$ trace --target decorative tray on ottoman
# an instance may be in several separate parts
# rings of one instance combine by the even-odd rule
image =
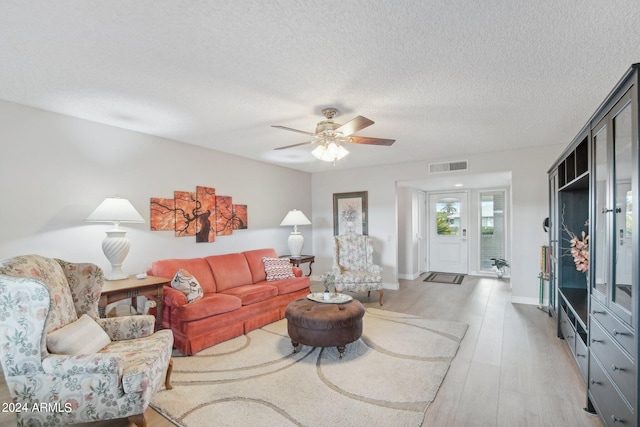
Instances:
[[[348,303],[353,300],[352,296],[339,293],[330,293],[329,299],[324,299],[324,292],[319,292],[315,293],[311,293],[307,295],[308,299],[319,303],[338,304]]]

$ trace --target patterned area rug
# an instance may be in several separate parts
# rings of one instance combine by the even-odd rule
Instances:
[[[434,282],[452,284],[457,284],[457,285],[461,284],[465,276],[464,274],[460,274],[442,273],[432,272],[434,273],[428,273],[427,277],[422,281],[427,282]]]
[[[191,357],[174,357],[173,390],[162,390],[152,399],[152,406],[176,424],[188,427],[199,427],[205,425],[228,426],[316,426],[361,425],[369,427],[397,425],[406,426],[420,426],[428,406],[434,399],[467,328],[466,324],[449,321],[437,320],[369,308],[363,320],[364,330],[362,338],[346,347],[345,356],[340,360],[336,348],[313,348],[306,346],[293,355],[285,319],[205,350]]]

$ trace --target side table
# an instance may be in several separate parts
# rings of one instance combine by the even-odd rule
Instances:
[[[134,298],[138,296],[155,297],[156,303],[156,329],[161,329],[162,325],[162,289],[165,284],[170,284],[171,279],[162,277],[148,276],[143,279],[137,279],[134,274],[127,279],[104,282],[99,302],[99,309],[100,317],[106,317],[105,310],[107,305],[113,302],[129,298]]]
[[[288,255],[284,255],[279,258],[289,258],[291,264],[292,264],[297,267],[300,267],[300,264],[307,263],[309,263],[309,274],[307,274],[307,276],[311,276],[312,272],[312,267],[310,266],[314,263],[315,259],[315,255],[306,255],[294,256]]]

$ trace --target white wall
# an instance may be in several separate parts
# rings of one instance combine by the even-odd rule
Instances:
[[[418,259],[418,246],[419,242],[417,235],[419,231],[418,222],[418,190],[408,187],[397,187],[397,194],[398,222],[398,278],[412,280],[416,279],[419,275],[420,263]]]
[[[310,174],[246,159],[194,146],[6,102],[0,102],[0,258],[32,253],[75,261],[89,261],[109,270],[109,264],[101,251],[101,242],[109,224],[84,223],[84,219],[105,197],[116,195],[130,199],[147,223],[123,225],[133,246],[122,268],[129,273],[143,272],[156,259],[197,257],[272,246],[280,255],[288,252],[286,241],[291,229],[278,226],[288,211],[296,207],[311,216]],[[231,236],[218,236],[214,243],[195,243],[195,237],[176,237],[169,231],[149,231],[149,202],[151,197],[173,197],[173,190],[195,191],[197,185],[214,187],[219,195],[233,196],[233,203],[248,205],[248,229],[235,231]],[[312,249],[311,227],[299,227],[305,238],[305,249]],[[295,182],[300,191],[291,191],[290,182]]]
[[[369,234],[376,242],[376,261],[383,265],[385,286],[393,288],[398,286],[398,257],[398,226],[396,222],[396,182],[428,178],[428,164],[432,162],[442,162],[459,159],[434,159],[428,162],[415,162],[343,171],[332,171],[312,174],[313,206],[313,250],[316,257],[315,271],[321,272],[331,268],[332,258],[331,242],[332,230],[332,196],[333,192],[368,191],[369,201]],[[548,240],[540,224],[548,214],[548,181],[546,172],[552,163],[565,147],[564,143],[541,148],[507,151],[466,156],[470,169],[464,173],[475,174],[498,172],[511,172],[512,177],[511,196],[511,267],[512,301],[521,303],[538,304],[538,291],[539,247]]]
[[[105,197],[116,195],[130,199],[148,222],[150,197],[171,197],[174,190],[194,190],[196,185],[213,186],[219,194],[232,196],[235,203],[248,204],[250,229],[219,237],[215,243],[196,243],[193,237],[175,238],[171,232],[150,232],[148,224],[126,226],[133,247],[123,266],[126,271],[133,273],[145,270],[153,260],[172,257],[196,257],[262,247],[274,247],[280,254],[287,253],[286,240],[290,230],[278,225],[289,209],[298,208],[311,217],[313,227],[300,227],[305,239],[305,251],[315,254],[314,276],[331,269],[333,225],[332,212],[333,192],[368,191],[369,215],[369,233],[375,242],[375,261],[384,267],[384,284],[390,289],[398,286],[398,236],[396,182],[427,178],[428,163],[449,159],[309,174],[266,164],[169,140],[137,133],[6,102],[0,101],[0,258],[32,253],[58,257],[72,261],[90,261],[109,268],[99,245],[109,225],[84,223],[84,219]],[[514,302],[537,303],[538,250],[547,237],[540,224],[548,214],[547,169],[564,148],[565,143],[548,147],[469,156],[469,173],[512,171],[512,243],[511,275]],[[296,182],[297,191],[291,191],[290,182]]]

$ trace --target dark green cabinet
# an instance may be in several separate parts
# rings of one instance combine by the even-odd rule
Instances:
[[[634,63],[550,170],[550,245],[552,249],[552,279],[557,287],[558,336],[566,341],[588,386],[587,406],[598,413],[606,426],[637,425],[640,399],[637,363],[639,322],[638,315],[639,301],[638,282],[640,258],[640,243],[638,239],[639,153],[639,120],[638,98],[640,65]]]

